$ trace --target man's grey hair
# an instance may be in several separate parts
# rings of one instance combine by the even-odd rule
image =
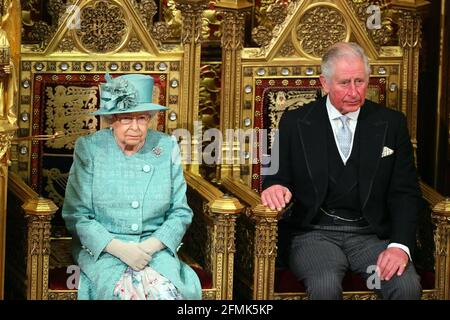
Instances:
[[[370,77],[371,70],[367,55],[365,53],[363,48],[357,44],[353,42],[340,42],[330,46],[324,55],[323,54],[321,68],[322,74],[328,82],[332,78],[334,71],[334,65],[337,59],[344,57],[356,57],[361,59],[364,64],[367,77]]]

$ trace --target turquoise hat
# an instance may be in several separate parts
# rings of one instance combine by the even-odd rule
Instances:
[[[169,109],[167,107],[152,103],[154,80],[151,76],[140,74],[129,74],[113,78],[107,73],[105,76],[106,83],[102,83],[100,86],[100,108],[92,114],[96,115],[108,115],[124,113],[165,110]]]

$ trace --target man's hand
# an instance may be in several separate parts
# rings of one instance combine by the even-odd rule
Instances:
[[[289,189],[281,185],[274,185],[262,191],[261,196],[262,204],[268,206],[272,210],[278,210],[278,211],[282,210],[291,199],[292,198],[292,194]]]
[[[157,252],[165,248],[166,247],[160,240],[155,237],[150,237],[144,241],[140,243],[139,242],[139,247],[143,250],[148,254],[152,255]]]
[[[403,273],[408,263],[409,259],[407,253],[401,249],[394,247],[385,249],[378,257],[377,264],[377,271],[379,276],[381,280],[389,281],[396,272],[397,276],[401,276]]]
[[[138,243],[127,243],[114,239],[106,246],[105,251],[115,256],[136,271],[143,270],[151,259],[151,255],[147,253],[142,249]]]

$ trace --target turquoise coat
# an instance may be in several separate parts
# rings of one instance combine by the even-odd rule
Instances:
[[[186,184],[181,166],[179,148],[174,138],[157,131],[148,130],[145,145],[136,153],[131,156],[126,156],[116,143],[112,129],[103,129],[91,135],[79,138],[76,143],[74,153],[74,161],[70,171],[62,213],[67,228],[73,236],[73,256],[81,270],[80,285],[78,293],[78,299],[114,299],[112,290],[128,266],[119,259],[103,251],[105,247],[113,238],[127,242],[140,242],[151,236],[158,238],[167,248],[154,254],[149,265],[172,282],[186,299],[201,299],[201,288],[199,280],[195,272],[177,257],[177,249],[192,219],[193,213],[186,201]]]

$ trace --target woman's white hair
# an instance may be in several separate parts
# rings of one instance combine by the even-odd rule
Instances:
[[[334,71],[334,64],[337,59],[344,57],[356,57],[362,60],[364,64],[367,77],[370,77],[371,70],[367,55],[365,54],[364,49],[357,44],[353,42],[340,42],[331,46],[322,57],[321,71],[326,80],[330,81],[333,75]]]
[[[110,114],[112,115],[103,115],[101,116],[102,120],[103,121],[108,125],[110,125],[113,121],[114,114]],[[150,118],[152,118],[158,113],[158,109],[157,111],[148,111]]]

